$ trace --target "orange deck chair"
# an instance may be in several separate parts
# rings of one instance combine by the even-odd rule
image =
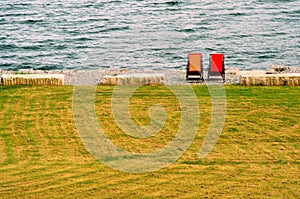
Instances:
[[[211,79],[212,76],[217,77],[222,77],[224,83],[225,81],[225,75],[224,58],[224,54],[210,54],[209,65],[208,75],[208,79]]]
[[[186,79],[189,80],[196,80],[203,81],[203,75],[202,58],[202,54],[200,53],[192,53],[188,54],[188,61],[186,75]]]

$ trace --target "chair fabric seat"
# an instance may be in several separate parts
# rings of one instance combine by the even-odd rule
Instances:
[[[196,80],[203,81],[203,75],[202,58],[202,54],[200,53],[192,53],[188,54],[188,62],[187,66],[186,79],[189,80]]]
[[[208,73],[208,79],[211,79],[213,77],[220,77],[224,80],[222,81],[225,82],[225,75],[224,58],[224,54],[216,53],[214,54],[210,54],[209,68]]]

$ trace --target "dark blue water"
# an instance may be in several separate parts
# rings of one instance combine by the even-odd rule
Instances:
[[[284,0],[223,1],[209,0],[204,1],[190,0],[125,0],[7,0],[0,0],[0,68],[16,70],[20,68],[51,69],[91,69],[104,68],[113,66],[131,68],[167,69],[171,68],[182,69],[186,68],[186,55],[191,52],[202,52],[205,58],[203,64],[207,66],[209,54],[215,52],[225,53],[226,61],[226,67],[237,67],[243,69],[264,69],[272,64],[276,64],[300,67],[300,0]]]

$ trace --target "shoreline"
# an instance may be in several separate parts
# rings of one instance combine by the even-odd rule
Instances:
[[[42,76],[49,74],[55,75],[56,74],[60,74],[64,76],[64,85],[97,85],[103,83],[103,77],[108,76],[116,77],[124,74],[128,75],[132,74],[139,75],[164,74],[164,84],[169,85],[186,85],[191,83],[187,82],[186,77],[186,70],[171,69],[159,70],[155,70],[145,69],[141,70],[133,69],[132,70],[113,67],[113,68],[102,69],[92,70],[44,70],[22,69],[15,71],[4,70],[0,69],[0,77],[5,74],[11,75],[38,74]],[[278,66],[271,66],[266,70],[241,70],[237,68],[225,68],[225,80],[224,84],[240,84],[240,80],[241,76],[248,76],[263,75],[274,74],[272,75],[281,74],[300,74],[300,68],[296,67]],[[207,78],[207,71],[205,70],[203,74],[205,81]],[[203,82],[198,84],[207,84],[208,80]],[[220,83],[220,81],[214,81],[214,83]]]

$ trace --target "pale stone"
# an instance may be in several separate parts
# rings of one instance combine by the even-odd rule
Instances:
[[[269,69],[269,70],[264,73],[266,74],[278,74],[278,72],[272,69]]]
[[[248,71],[241,71],[237,72],[237,75],[265,75],[265,71],[263,70],[250,70]]]
[[[64,85],[64,75],[60,74],[3,74],[1,77],[1,83],[4,85]]]
[[[127,74],[114,76],[108,75],[104,76],[102,80],[102,84],[121,85],[131,85],[135,86],[153,84],[164,84],[164,75],[162,74],[141,74],[137,73],[135,74]]]
[[[240,70],[239,68],[226,68],[225,71],[226,74],[236,75]]]
[[[241,75],[240,80],[240,84],[249,86],[252,85],[274,86],[296,86],[300,85],[300,74],[298,73],[291,73],[289,74],[275,74],[255,75]]]
[[[5,74],[15,74],[15,71],[7,70],[3,70],[2,73]]]
[[[35,70],[34,69],[33,74],[44,74],[46,72],[43,70]]]
[[[19,69],[17,73],[26,74],[28,74],[33,73],[33,69]]]
[[[271,65],[269,68],[269,69],[274,71],[278,73],[279,73],[288,69],[289,68],[284,66],[278,65]]]
[[[60,70],[46,70],[45,73],[50,74],[60,74],[63,72]]]
[[[119,68],[113,67],[112,68],[108,68],[104,70],[104,74],[108,75],[109,76],[116,76],[120,74],[121,74],[121,72]]]

